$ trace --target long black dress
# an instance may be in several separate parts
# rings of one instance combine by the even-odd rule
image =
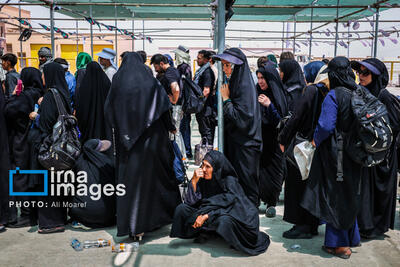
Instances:
[[[293,149],[292,143],[294,140],[296,134],[297,134],[310,141],[313,139],[313,135],[321,110],[322,103],[329,90],[321,83],[319,84],[307,86],[304,90],[302,96],[298,99],[291,117],[287,122],[280,133],[280,141],[286,150]],[[294,165],[292,161],[286,160],[287,173],[285,181],[284,202],[284,213],[283,220],[290,223],[301,226],[304,228],[308,227],[312,231],[317,228],[319,220],[313,216],[306,210],[300,206],[306,186],[308,180],[302,180],[301,174],[297,166]]]
[[[397,182],[397,163],[396,142],[394,141],[391,146],[386,160],[382,163],[376,166],[369,168],[362,168],[361,208],[358,217],[358,222],[361,235],[367,237],[373,237],[381,235],[390,229],[394,229],[395,214],[396,206]],[[383,103],[387,108],[393,133],[394,140],[396,140],[400,129],[400,106],[398,100],[384,88],[387,86],[389,76],[385,64],[377,59],[367,59],[365,61],[374,66],[381,72],[381,75],[372,74],[372,82],[365,87]]]
[[[259,177],[260,181],[260,199],[268,205],[266,206],[276,206],[282,186],[284,176],[283,161],[283,154],[279,147],[277,139],[278,133],[276,128],[281,118],[285,117],[288,113],[286,99],[282,82],[276,69],[273,65],[268,64],[257,70],[257,73],[261,73],[265,80],[268,86],[267,90],[262,90],[258,84],[257,89],[258,95],[264,94],[272,101],[269,107],[260,106],[262,117],[262,128],[263,148],[260,161],[260,173]]]
[[[176,209],[170,235],[171,237],[188,238],[193,238],[200,234],[201,231],[215,232],[221,236],[231,246],[250,255],[257,255],[266,251],[270,243],[269,236],[265,233],[259,231],[259,219],[258,210],[246,196],[239,182],[235,171],[230,163],[223,154],[217,151],[210,151],[203,160],[207,160],[213,168],[212,180],[200,179],[197,184],[195,193],[191,182],[184,203],[180,204]],[[192,226],[199,215],[204,215],[208,213],[208,218],[202,227],[195,229]]]
[[[287,92],[287,99],[288,107],[289,111],[294,111],[295,103],[301,96],[303,89],[306,85],[304,75],[300,66],[298,62],[294,59],[290,59],[279,63],[279,67],[281,72],[283,72],[283,77],[282,81],[284,85]]]
[[[85,203],[85,207],[74,207],[69,210],[69,215],[72,219],[92,228],[107,227],[115,224],[116,219],[115,215],[116,211],[115,205],[116,199],[115,195],[108,196],[102,195],[100,199],[92,199],[91,196],[73,196],[70,202],[77,204]],[[82,153],[78,159],[74,168],[75,173],[81,171],[85,171],[88,177],[87,186],[89,187],[93,184],[100,184],[103,186],[107,184],[115,185],[115,174],[113,165],[111,159],[106,155],[96,149],[98,147],[100,140],[96,139],[92,139],[83,144]]]
[[[255,87],[247,61],[246,57],[240,49],[236,48],[231,48],[224,51],[232,56],[239,58],[244,64],[235,66],[229,81],[230,97],[231,101],[225,102],[223,107],[225,128],[224,129],[224,154],[233,165],[238,175],[239,181],[247,197],[258,207],[259,203],[259,162],[261,154],[262,146],[261,117],[260,107],[257,100],[257,91]]]
[[[30,148],[28,144],[28,136],[31,124],[31,120],[29,118],[29,114],[34,110],[34,106],[43,91],[43,86],[41,80],[41,74],[39,70],[35,68],[29,67],[23,69],[21,73],[21,80],[23,81],[24,89],[19,95],[11,95],[8,99],[4,111],[7,122],[9,150],[10,152],[9,156],[12,170],[18,167],[22,170],[30,168]],[[28,191],[29,183],[29,176],[27,175],[18,174],[13,177],[13,187],[16,192],[24,192]],[[17,217],[17,209],[13,206],[10,220],[15,221]],[[29,214],[29,208],[21,207],[21,217],[28,216]],[[17,200],[28,200],[28,197],[18,197]]]
[[[90,139],[98,139],[103,140],[111,137],[111,129],[107,128],[104,115],[104,107],[107,96],[110,89],[111,83],[107,76],[97,62],[92,62],[87,65],[85,75],[81,83],[81,87],[76,97],[76,115],[78,122],[79,129],[81,133],[81,142],[84,143]]]
[[[71,111],[71,107],[68,86],[65,79],[65,72],[63,68],[60,64],[52,62],[45,65],[43,69],[45,80],[45,85],[47,89],[53,88],[57,89],[65,107],[66,110],[70,115]],[[47,229],[62,226],[66,223],[66,209],[62,207],[52,207],[52,204],[63,201],[64,197],[53,196],[49,196],[42,199],[47,205],[47,207],[39,208],[38,214],[39,220],[39,229]],[[44,96],[39,109],[39,124],[40,138],[42,140],[50,134],[52,133],[53,127],[56,122],[59,115],[54,97],[51,91],[47,91]]]
[[[146,69],[138,53],[130,52],[125,55],[122,65],[114,76],[112,86],[106,102],[105,113],[115,132],[117,183],[126,185],[126,194],[117,198],[117,235],[121,236],[130,234],[134,235],[150,231],[167,224],[171,223],[174,211],[181,201],[178,185],[173,169],[173,163],[174,155],[168,133],[171,122],[169,110],[171,106],[166,92],[157,81]]]
[[[0,166],[0,225],[8,224],[9,212],[8,204],[9,198],[9,172],[10,168],[9,155],[9,150],[8,139],[7,126],[4,114],[5,98],[3,90],[0,90],[0,141],[1,139],[0,146],[0,159],[1,157]]]

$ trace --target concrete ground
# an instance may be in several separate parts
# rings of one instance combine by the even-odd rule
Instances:
[[[123,242],[133,242],[126,237],[118,238],[114,227],[88,231],[76,230],[68,226],[66,232],[49,235],[41,235],[37,233],[37,227],[16,229],[9,229],[4,233],[0,234],[0,267],[5,266],[10,267],[14,266],[23,267],[34,266],[43,267],[52,266],[59,267],[64,266],[71,267],[80,266],[84,267],[115,266],[225,266],[233,267],[238,266],[378,266],[400,266],[400,231],[399,204],[396,213],[395,230],[390,230],[380,240],[367,241],[363,240],[362,246],[353,249],[353,254],[349,260],[345,260],[331,256],[321,250],[324,238],[324,226],[319,227],[319,235],[309,240],[291,240],[282,238],[282,233],[292,226],[282,220],[283,212],[282,198],[277,207],[277,216],[273,219],[264,217],[265,206],[260,207],[260,230],[267,232],[271,239],[271,244],[267,251],[259,256],[251,257],[232,249],[221,239],[212,240],[202,245],[193,243],[193,240],[169,239],[170,224],[152,233],[147,233],[142,241],[138,252],[113,254],[110,247],[86,249],[80,252],[74,251],[70,246],[70,240],[75,237],[81,241],[101,238],[110,240],[114,243]],[[195,119],[193,117],[193,146],[198,143],[200,138],[196,129]],[[195,166],[191,164],[188,173],[190,177]],[[400,96],[399,88],[390,90]],[[299,244],[298,248],[292,247]]]

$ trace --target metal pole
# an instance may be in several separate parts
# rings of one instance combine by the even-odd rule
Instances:
[[[285,29],[285,24],[283,21],[282,36],[282,45],[281,50],[283,53],[284,49],[284,41],[285,37],[284,39]]]
[[[135,32],[135,21],[136,20],[132,19],[132,34],[136,33]],[[132,52],[135,51],[135,38],[132,37]]]
[[[335,42],[334,53],[334,57],[336,57],[337,53],[338,36],[338,29],[339,25],[338,20],[339,14],[339,10],[338,5],[339,7],[339,1],[341,0],[337,0],[336,17],[336,27]]]
[[[143,19],[142,31],[143,37],[143,51],[145,51],[145,23]]]
[[[222,66],[222,62],[218,60],[218,149],[222,154],[224,150],[224,136],[223,105],[221,93],[222,84],[224,78]],[[219,0],[218,3],[218,53],[223,53],[225,46],[225,0]]]
[[[51,42],[51,46],[52,58],[56,57],[55,56],[55,48],[54,31],[54,6],[52,3],[50,6],[50,22]]]
[[[216,12],[215,15],[214,24],[214,28],[213,49],[217,49],[218,47],[218,12]]]
[[[311,16],[310,29],[310,33],[309,48],[309,61],[311,61],[312,47],[312,35],[313,21],[313,17],[314,9],[312,6],[311,11]]]
[[[77,56],[79,53],[79,34],[78,36],[79,29],[78,24],[78,20],[76,20],[76,42]]]
[[[375,16],[376,17],[375,20],[376,20],[375,24],[375,28],[374,45],[374,50],[373,57],[376,58],[377,56],[378,37],[379,23],[379,8],[377,8],[377,12]]]
[[[20,42],[20,68],[22,71],[23,65],[23,52],[22,39]],[[19,19],[21,19],[21,6],[19,6]],[[20,21],[20,36],[22,32],[22,26]],[[20,0],[19,3],[21,2]]]
[[[294,17],[294,31],[293,46],[293,55],[295,55],[296,45],[295,47],[296,41],[296,23],[297,25],[296,20],[296,14]]]
[[[350,36],[349,38],[350,30],[350,24],[348,27],[348,40],[347,44],[348,42],[347,53],[347,58],[350,58]]]
[[[115,18],[115,46],[116,56],[115,58],[116,64],[118,67],[118,42],[117,25],[117,7],[115,4],[114,8]]]
[[[94,55],[93,50],[93,26],[90,22],[90,42],[91,50],[91,54],[92,60],[94,56],[93,53]],[[90,5],[89,10],[89,15],[91,19],[92,17],[92,5]],[[91,3],[91,0],[90,1]]]

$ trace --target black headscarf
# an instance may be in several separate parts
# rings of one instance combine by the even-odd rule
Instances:
[[[27,67],[22,69],[20,77],[23,83],[24,88],[21,94],[26,97],[26,101],[21,102],[19,103],[24,104],[26,112],[31,112],[34,110],[34,106],[37,102],[40,97],[44,94],[44,88],[42,78],[42,73],[38,69],[31,67]]]
[[[378,69],[381,74],[377,75],[371,72],[372,76],[372,82],[368,85],[365,87],[377,98],[381,90],[385,89],[388,84],[389,79],[389,75],[386,67],[384,63],[381,61],[375,58],[368,58],[370,59],[362,60],[372,65],[377,69]]]
[[[71,104],[68,87],[65,78],[65,72],[62,66],[57,63],[52,62],[44,65],[43,71],[45,79],[45,85],[47,89],[56,88],[64,104],[67,113],[71,114]],[[46,134],[50,133],[59,115],[56,103],[53,95],[51,91],[47,91],[40,106],[39,111],[40,116],[39,123],[39,127],[42,133]]]
[[[31,67],[25,67],[27,68],[23,68],[20,75],[20,79],[22,80],[24,87],[24,91],[31,90],[31,89],[36,90],[42,95],[46,92],[45,91],[42,79],[42,74],[38,69]]]
[[[117,137],[127,151],[131,148],[143,133],[147,129],[167,111],[172,107],[165,91],[153,76],[146,69],[144,64],[140,55],[134,52],[129,52],[124,56],[124,60],[118,71],[114,76],[110,92],[106,100],[105,113],[107,118],[116,129],[117,133]]]
[[[261,118],[259,106],[257,99],[257,93],[250,69],[248,65],[247,58],[241,50],[237,48],[231,48],[224,51],[224,52],[241,60],[244,63],[240,65],[235,65],[229,82],[230,98],[235,105],[235,109],[241,110],[240,114],[242,115],[241,121],[237,124],[242,132],[246,133],[248,137],[253,137],[257,138],[257,132],[260,128],[260,124]],[[259,136],[261,140],[261,136]]]
[[[213,168],[212,178],[211,180],[201,179],[198,184],[202,194],[202,198],[207,198],[214,195],[222,193],[227,192],[226,181],[223,179],[228,176],[232,176],[237,177],[236,172],[231,164],[222,153],[213,150],[209,152],[205,155],[204,160],[206,160],[210,163]]]
[[[279,74],[274,66],[269,64],[267,64],[257,70],[257,73],[261,73],[265,80],[268,86],[267,90],[263,91],[257,83],[257,89],[258,95],[263,94],[267,95],[271,100],[274,105],[278,111],[281,117],[287,116],[288,110],[286,97],[283,84],[280,78]]]
[[[107,76],[97,62],[92,62],[87,65],[85,75],[81,84],[81,88],[76,96],[76,116],[78,120],[78,125],[81,132],[81,140],[84,142],[89,139],[97,138],[102,139],[106,139],[106,129],[104,111],[105,102],[111,86],[111,83]]]
[[[67,112],[71,112],[71,108],[70,103],[71,103],[69,89],[68,90],[68,85],[65,78],[65,71],[63,67],[59,64],[54,62],[50,62],[52,63],[49,63],[44,66],[43,71],[45,79],[45,85],[47,89],[54,88],[56,88],[63,99],[66,103],[66,108]]]
[[[301,68],[299,64],[296,60],[292,59],[287,59],[289,60],[283,60],[285,61],[279,63],[279,67],[282,72],[284,73],[282,81],[287,91],[291,91],[295,89],[299,88],[303,89],[306,85],[304,76]]]
[[[336,57],[329,62],[328,67],[324,72],[328,72],[329,81],[331,90],[337,87],[344,87],[353,90],[357,89],[357,85],[355,81],[355,76],[350,65],[350,61],[345,57],[338,56],[340,57]]]

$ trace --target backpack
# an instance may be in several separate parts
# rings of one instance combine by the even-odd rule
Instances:
[[[201,88],[195,83],[184,75],[182,75],[183,99],[182,105],[182,109],[185,114],[199,113],[203,108],[205,103],[203,93]]]
[[[351,108],[356,119],[356,124],[351,133],[346,149],[351,158],[356,162],[365,167],[369,167],[377,165],[384,161],[391,145],[393,141],[393,135],[387,110],[385,105],[369,92],[368,90],[358,86],[358,88],[352,92],[351,103]]]
[[[79,157],[81,150],[81,145],[79,140],[79,136],[77,128],[77,121],[75,117],[67,113],[57,89],[50,89],[53,94],[57,107],[59,115],[57,121],[53,127],[52,135],[51,134],[45,138],[39,149],[38,160],[42,166],[48,169],[53,167],[55,171],[62,170],[68,170],[73,168],[78,157]]]

